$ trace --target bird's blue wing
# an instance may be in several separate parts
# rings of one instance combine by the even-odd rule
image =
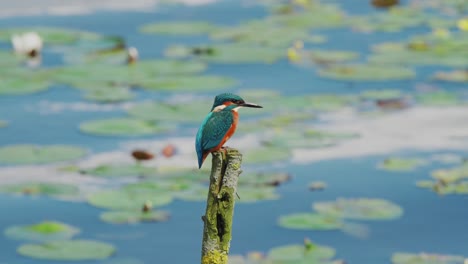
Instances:
[[[201,167],[204,152],[209,150],[219,145],[226,134],[229,130],[232,124],[234,119],[233,114],[229,111],[221,111],[219,112],[213,112],[209,113],[200,127],[197,134],[196,141],[196,148],[198,157],[199,167]]]

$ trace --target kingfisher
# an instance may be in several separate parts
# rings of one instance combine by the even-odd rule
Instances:
[[[227,140],[229,140],[236,130],[238,122],[238,111],[241,107],[264,108],[259,105],[245,102],[240,96],[230,93],[223,93],[216,96],[211,110],[202,123],[197,133],[196,137],[195,146],[198,158],[198,164],[200,169],[208,154],[214,151],[221,149]]]

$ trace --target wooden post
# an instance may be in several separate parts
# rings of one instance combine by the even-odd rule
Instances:
[[[218,151],[212,153],[212,168],[210,178],[209,192],[208,192],[206,212],[202,218],[204,222],[204,226],[202,246],[202,255],[201,264],[228,264],[228,256],[231,238],[232,224],[238,178],[242,171],[241,170],[242,155],[236,149],[226,148],[224,150]]]

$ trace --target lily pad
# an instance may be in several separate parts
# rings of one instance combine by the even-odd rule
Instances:
[[[319,64],[340,63],[351,61],[357,59],[359,56],[359,54],[355,52],[349,51],[326,50],[321,50],[315,49],[317,50],[311,50],[307,52],[309,56],[315,63]]]
[[[455,82],[459,82],[464,83],[468,82],[468,71],[466,70],[453,70],[455,71],[443,72],[436,72],[433,76],[433,78],[440,81]]]
[[[314,209],[321,214],[328,216],[352,219],[373,220],[388,220],[400,217],[403,213],[403,209],[399,206],[389,201],[381,199],[370,199],[366,198],[350,199],[339,198],[335,201],[323,202],[316,202],[312,205]]]
[[[70,184],[48,183],[38,183],[31,182],[27,183],[23,183],[4,185],[0,186],[0,193],[16,194],[27,195],[43,195],[61,198],[73,197],[79,194],[79,189],[75,186]]]
[[[185,92],[202,91],[206,91],[229,88],[237,85],[237,81],[231,77],[201,75],[199,76],[183,76],[175,77],[167,78],[169,77],[158,78],[143,80],[138,83],[141,87],[148,90],[161,91]]]
[[[286,149],[271,147],[259,147],[246,151],[243,159],[244,163],[256,164],[267,163],[271,163],[283,161],[287,161],[291,157],[290,152]]]
[[[179,35],[193,35],[208,34],[213,31],[218,27],[208,22],[196,21],[178,21],[176,22],[164,22],[152,23],[144,25],[139,29],[141,32],[149,34],[156,34]]]
[[[165,51],[166,56],[178,58],[182,58],[193,57],[207,62],[224,63],[256,63],[261,62],[268,63],[272,63],[285,57],[285,53],[283,49],[269,47],[237,44],[217,44],[212,46],[199,46],[195,47],[175,46],[170,47]]]
[[[237,188],[237,193],[239,194],[240,198],[237,202],[242,203],[251,203],[260,201],[271,200],[275,200],[279,199],[280,195],[276,193],[276,188],[272,187],[250,187],[245,186]]]
[[[175,195],[176,198],[184,201],[193,202],[199,202],[206,201],[207,199],[209,187],[208,186],[200,185],[194,185],[189,188],[189,189],[182,191],[177,192]]]
[[[256,186],[277,186],[281,184],[290,180],[291,179],[291,175],[287,173],[275,172],[260,172],[258,173],[251,173],[243,175],[239,178],[238,183],[241,187],[243,185]]]
[[[463,256],[453,255],[448,255],[429,253],[420,253],[416,254],[412,253],[406,253],[401,252],[392,254],[392,263],[395,264],[462,264],[466,262],[466,260]]]
[[[199,122],[200,117],[205,116],[209,111],[208,107],[211,106],[212,102],[211,100],[206,102],[197,100],[196,103],[191,102],[175,104],[160,102],[145,102],[141,104],[137,104],[129,109],[128,112],[130,115],[140,119],[156,121],[177,122],[187,122],[191,123],[195,122]],[[207,107],[200,107],[205,106]]]
[[[132,190],[125,189],[111,190],[106,190],[102,191],[92,194],[88,197],[88,201],[91,205],[102,208],[114,210],[138,210],[142,208],[144,204],[148,201],[155,207],[166,205],[172,202],[172,194],[168,191],[163,191],[145,190],[140,188],[136,188]]]
[[[468,179],[468,164],[464,164],[462,165],[447,169],[442,169],[436,170],[431,173],[431,176],[435,179],[444,183],[453,183],[464,179]]]
[[[457,96],[457,94],[453,92],[445,91],[436,91],[434,92],[430,92],[418,94],[416,97],[417,102],[420,104],[427,106],[443,106],[456,105],[461,103],[461,98]]]
[[[279,219],[278,224],[282,227],[291,229],[308,230],[332,230],[339,229],[343,226],[343,222],[339,218],[315,213],[300,213],[298,214],[294,214],[282,216]]]
[[[295,263],[299,264],[314,263],[323,263],[329,260],[335,256],[335,251],[332,247],[322,246],[311,242],[307,245],[296,244],[283,246],[272,248],[268,253],[266,257],[275,263]]]
[[[45,221],[40,223],[32,225],[24,226],[14,226],[10,227],[5,230],[5,235],[11,238],[21,240],[38,241],[42,242],[42,241],[65,240],[69,239],[80,232],[78,228],[68,225],[64,223],[53,221]]]
[[[2,128],[8,126],[8,122],[6,121],[0,120],[0,128]]]
[[[400,98],[404,95],[403,94],[402,92],[398,90],[388,89],[384,89],[380,90],[367,90],[362,92],[360,96],[365,99],[372,100],[384,100]]]
[[[375,81],[398,80],[404,80],[411,79],[415,77],[415,72],[408,68],[402,67],[375,65],[357,64],[352,65],[333,65],[323,69],[319,70],[318,74],[323,77],[333,79],[339,80],[354,81]]]
[[[167,125],[160,125],[154,122],[141,120],[137,119],[127,118],[109,118],[111,119],[106,119],[90,121],[80,124],[80,130],[85,133],[96,135],[107,136],[141,136],[167,132],[171,130],[171,127]]]
[[[149,176],[153,176],[157,175],[157,168],[153,167],[149,167],[136,164],[105,164],[89,169],[79,170],[80,173],[103,177],[122,177]]]
[[[134,211],[111,211],[105,212],[100,215],[100,219],[105,222],[116,224],[123,224],[143,222],[161,222],[169,220],[169,213],[164,211],[158,211],[160,210],[154,211],[153,210],[146,212],[141,211],[143,210],[136,210]]]
[[[0,40],[9,41],[11,37],[15,34],[22,34],[28,32],[37,32],[39,36],[43,39],[46,44],[59,45],[70,44],[76,42],[81,39],[88,40],[96,39],[100,36],[96,34],[91,32],[75,30],[68,28],[38,27],[29,27],[27,28],[4,28],[0,30]]]
[[[304,30],[311,29],[324,29],[342,27],[346,21],[343,12],[338,5],[321,3],[317,2],[310,6],[303,12],[296,12],[276,15],[271,17],[271,20],[281,25],[283,25],[293,29],[295,28]]]
[[[75,160],[80,158],[86,155],[87,151],[82,148],[74,146],[62,145],[10,145],[11,146],[0,147],[0,163],[13,165],[36,164],[42,164]]]
[[[104,87],[106,88],[94,89],[90,91],[89,91],[85,94],[84,98],[88,100],[100,102],[105,103],[110,103],[126,101],[133,99],[135,96],[130,90],[128,87]]]
[[[89,240],[68,240],[63,241],[53,241],[40,244],[25,244],[19,247],[17,251],[20,255],[36,259],[69,261],[88,260],[102,260],[107,258],[114,254],[116,250],[111,244]]]
[[[0,87],[0,95],[22,95],[34,93],[47,90],[51,84],[48,78],[49,74],[47,71],[39,70],[38,71],[19,68],[10,68],[13,66],[9,65],[6,69],[0,71],[1,73],[0,81],[2,84]]]
[[[384,160],[384,161],[379,164],[379,169],[380,168],[391,171],[411,171],[415,169],[420,166],[424,165],[426,163],[424,160],[417,158],[407,158],[391,157]]]

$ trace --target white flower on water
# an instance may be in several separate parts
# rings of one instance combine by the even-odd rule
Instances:
[[[29,55],[27,56],[35,57],[40,54],[40,52],[42,49],[43,45],[43,41],[41,37],[35,32],[25,32],[27,33],[20,34],[16,34],[12,36],[11,41],[12,44],[15,52],[19,54]]]
[[[136,62],[138,60],[139,54],[137,48],[133,47],[131,47],[127,49],[127,62],[130,64]]]

